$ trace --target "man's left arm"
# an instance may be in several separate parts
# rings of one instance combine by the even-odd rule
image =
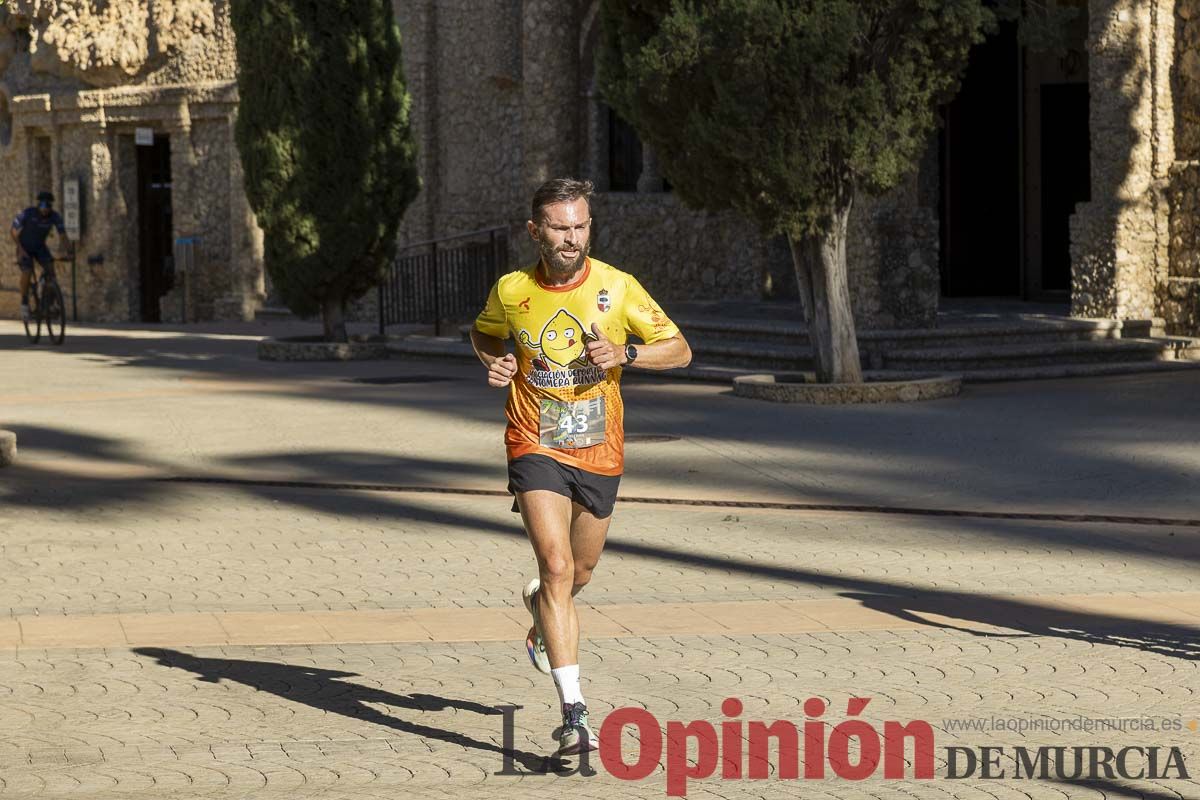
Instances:
[[[61,215],[55,212],[54,224],[60,243],[60,245],[69,257],[74,251],[74,242],[68,238],[67,239],[64,221]]]
[[[692,358],[690,347],[679,328],[662,310],[636,278],[626,274],[621,310],[625,331],[639,337],[645,344],[635,345],[636,358],[630,366],[653,370],[664,370],[689,366]],[[602,364],[593,359],[593,363],[606,368],[629,365],[625,345],[616,345],[601,334],[597,326],[592,326],[598,341],[589,344],[589,356],[594,355],[606,362]]]
[[[635,345],[637,356],[632,366],[645,369],[662,370],[685,367],[690,364],[692,356],[691,350],[682,333],[677,332],[672,336],[649,344]],[[596,338],[586,344],[589,360],[595,365],[604,369],[629,365],[625,346],[616,344],[609,340],[597,323],[593,323],[592,331]]]

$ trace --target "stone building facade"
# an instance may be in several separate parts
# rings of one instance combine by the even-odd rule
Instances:
[[[594,54],[599,34],[598,0],[415,0],[394,4],[404,38],[407,75],[414,100],[413,117],[421,144],[421,171],[426,189],[405,217],[401,239],[413,242],[494,226],[510,226],[515,260],[532,260],[536,254],[523,229],[533,188],[548,177],[566,175],[589,178],[596,184],[594,254],[638,275],[655,296],[679,300],[750,300],[797,297],[787,243],[767,240],[732,212],[715,214],[687,209],[666,188],[652,151],[634,142],[636,163],[630,170],[628,140],[632,134],[604,105],[596,85]],[[911,327],[933,325],[937,304],[937,199],[920,193],[915,179],[881,202],[863,202],[855,209],[849,255],[853,275],[855,312],[866,327]]]
[[[244,196],[232,128],[237,106],[235,51],[227,0],[108,0],[5,0],[0,3],[0,207],[7,214],[31,204],[39,189],[52,189],[62,206],[64,182],[78,181],[83,215],[75,272],[79,317],[90,320],[149,320],[241,318],[251,315],[262,300],[261,239]],[[16,271],[7,258],[0,282],[0,309],[15,312]]]
[[[864,329],[933,326],[941,296],[986,295],[1060,300],[1076,315],[1125,319],[1164,318],[1171,332],[1200,334],[1200,34],[1200,0],[1054,0],[1078,8],[1064,53],[1032,53],[1004,30],[975,52],[960,96],[945,110],[945,125],[908,181],[890,194],[855,205],[849,252],[854,313]],[[259,234],[244,197],[232,129],[237,103],[234,50],[227,0],[0,0],[0,209],[18,210],[46,185],[61,197],[64,180],[80,181],[85,217],[77,272],[80,316],[89,319],[247,318],[266,301]],[[787,246],[764,238],[732,213],[714,214],[684,209],[658,172],[655,155],[602,103],[593,72],[600,0],[396,0],[424,188],[403,219],[401,246],[492,226],[509,229],[514,260],[534,258],[522,229],[532,188],[551,175],[587,176],[597,184],[594,254],[634,272],[663,300],[721,301],[795,297]],[[190,269],[170,262],[179,241],[195,241]],[[0,270],[0,290],[15,287],[16,270]],[[11,313],[11,292],[0,291],[0,313]]]
[[[1200,335],[1200,229],[1200,112],[1200,0],[1090,0],[1088,34],[1091,94],[1093,200],[1081,206],[1072,221],[1072,312],[1077,315],[1127,319],[1163,317],[1171,333]]]
[[[1062,51],[1041,54],[1019,46],[1014,28],[979,50],[959,98],[946,110],[946,125],[909,181],[886,197],[861,201],[854,210],[849,254],[854,310],[861,328],[922,327],[934,324],[941,295],[988,295],[1068,302],[1074,315],[1126,319],[1164,318],[1174,333],[1200,333],[1200,253],[1195,242],[1200,199],[1200,55],[1200,0],[1057,0],[1078,9]],[[420,0],[398,4],[420,132],[426,191],[405,220],[404,235],[410,241],[509,223],[518,239],[530,189],[549,174],[590,177],[599,188],[595,253],[638,273],[654,293],[674,299],[752,299],[795,296],[787,248],[762,238],[732,214],[711,214],[684,209],[665,188],[652,152],[641,147],[637,180],[614,185],[623,132],[597,92],[593,64],[599,0]],[[1003,141],[980,135],[980,125],[998,125],[1007,132]],[[988,110],[1001,116],[971,125],[970,116]],[[533,258],[532,248],[521,245],[521,258]]]

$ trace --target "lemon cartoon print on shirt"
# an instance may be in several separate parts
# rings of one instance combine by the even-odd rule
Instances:
[[[585,329],[581,322],[564,309],[560,309],[544,326],[537,342],[532,341],[527,331],[521,330],[520,335],[520,342],[530,349],[539,350],[544,360],[564,369],[577,362],[581,363],[585,362]]]

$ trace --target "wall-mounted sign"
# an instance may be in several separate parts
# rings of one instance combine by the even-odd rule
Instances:
[[[77,241],[81,235],[82,225],[80,182],[76,179],[66,179],[63,185],[63,220],[67,237],[72,241]]]
[[[153,146],[154,142],[154,132],[152,128],[147,128],[139,127],[135,129],[135,144],[138,146]]]

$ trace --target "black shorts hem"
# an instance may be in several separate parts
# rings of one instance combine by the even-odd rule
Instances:
[[[582,506],[599,519],[604,519],[612,515],[614,508],[621,476],[605,476],[563,464],[552,458],[541,454],[526,454],[510,461],[508,467],[509,480],[508,491],[514,495],[513,512],[520,512],[515,497],[518,493],[540,490],[552,491],[568,498]]]

